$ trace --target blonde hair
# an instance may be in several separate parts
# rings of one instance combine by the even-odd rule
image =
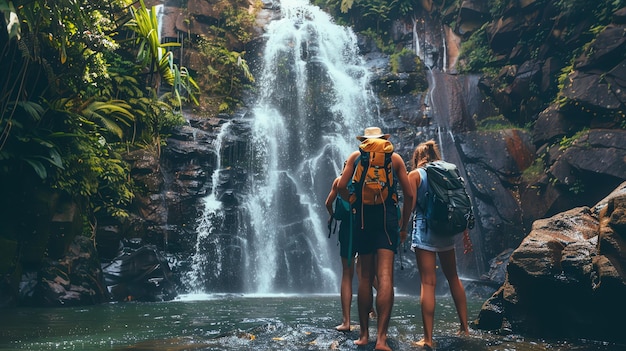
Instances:
[[[412,165],[413,169],[417,169],[427,163],[439,160],[441,160],[440,152],[438,146],[433,139],[420,143],[416,148],[413,153],[412,161]]]

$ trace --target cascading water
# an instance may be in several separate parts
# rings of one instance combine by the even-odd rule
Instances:
[[[237,215],[231,217],[238,222],[236,230],[226,234],[220,227],[232,221],[220,218],[219,191],[208,196],[205,202],[206,208],[199,224],[198,239],[211,238],[200,244],[193,264],[200,269],[194,274],[206,292],[239,292],[257,294],[288,293],[336,293],[339,283],[340,263],[336,235],[329,239],[326,224],[328,216],[324,204],[332,182],[342,169],[343,162],[359,143],[355,138],[366,127],[377,123],[376,101],[369,87],[369,73],[358,53],[357,39],[351,29],[334,24],[329,15],[304,0],[281,0],[280,19],[273,20],[267,27],[260,71],[257,75],[257,101],[244,119],[248,122],[247,182],[245,186],[235,189],[239,203]],[[226,259],[221,252],[231,247],[237,248],[226,268]],[[221,177],[214,174],[215,183]],[[211,245],[210,251],[201,246]],[[242,161],[228,160],[229,164]]]
[[[414,17],[412,21],[413,25],[412,28],[412,32],[414,40],[414,48],[416,56],[422,60],[423,61],[424,59],[421,48],[417,27],[419,20]]]
[[[211,286],[219,283],[220,276],[224,274],[224,266],[229,262],[225,259],[225,255],[229,254],[225,247],[223,235],[220,230],[224,219],[224,214],[222,210],[222,203],[218,198],[218,191],[220,176],[222,169],[222,157],[221,153],[223,141],[230,131],[230,122],[226,122],[221,128],[219,133],[215,139],[213,144],[216,158],[215,169],[211,177],[211,193],[203,199],[202,204],[203,206],[196,230],[197,236],[195,250],[196,254],[192,257],[191,270],[188,272],[186,282],[190,291],[196,293],[204,291],[207,285]]]

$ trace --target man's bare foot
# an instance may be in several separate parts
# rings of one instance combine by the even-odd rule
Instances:
[[[460,330],[456,332],[457,336],[469,336],[470,334],[469,330]]]
[[[335,327],[336,330],[339,331],[343,332],[347,332],[351,330],[351,328],[350,324],[344,323],[341,324]]]
[[[414,346],[422,348],[428,350],[432,350],[433,344],[433,342],[426,342],[425,339],[422,339],[416,342],[412,342],[412,346]]]
[[[386,340],[377,340],[376,347],[375,345],[375,350],[384,351],[392,351],[392,349],[387,345]]]
[[[376,319],[377,316],[375,311],[372,309],[369,313],[369,318],[372,319]]]
[[[369,340],[368,341],[369,337],[367,336],[368,335],[364,336],[363,335],[358,338],[360,339],[354,340],[354,344],[358,346],[365,346],[368,344]]]

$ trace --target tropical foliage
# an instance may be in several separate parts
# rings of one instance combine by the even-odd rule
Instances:
[[[397,19],[412,15],[414,10],[419,6],[415,1],[407,0],[363,0],[359,1],[349,0],[314,0],[313,3],[327,10],[342,23],[352,25],[357,31],[374,30],[381,37],[388,39],[389,33],[393,19]]]
[[[0,40],[0,64],[3,68],[3,76],[0,82],[0,172],[3,194],[14,193],[15,187],[52,189],[82,205],[85,218],[92,223],[99,217],[126,217],[134,192],[129,165],[122,159],[127,150],[143,146],[154,146],[157,153],[170,128],[185,122],[180,111],[186,102],[197,102],[198,87],[187,68],[178,66],[169,48],[178,44],[162,44],[159,37],[155,9],[148,9],[141,0],[137,8],[128,0],[106,0],[97,2],[84,0],[2,0],[0,4],[1,19]],[[4,198],[2,207],[11,206],[12,199]]]

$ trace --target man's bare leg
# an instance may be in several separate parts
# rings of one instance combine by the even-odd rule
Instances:
[[[393,267],[394,251],[385,249],[379,249],[377,253],[377,272],[376,277],[378,280],[378,285],[376,301],[376,309],[378,313],[378,323],[377,340],[375,350],[392,351],[387,342],[387,333],[394,301],[393,280]]]
[[[354,341],[354,344],[361,346],[367,345],[369,341],[369,312],[371,308],[373,299],[372,288],[372,284],[375,270],[374,263],[374,254],[369,254],[363,255],[359,254],[359,259],[361,266],[361,272],[358,287],[358,309],[360,329],[359,339]]]

